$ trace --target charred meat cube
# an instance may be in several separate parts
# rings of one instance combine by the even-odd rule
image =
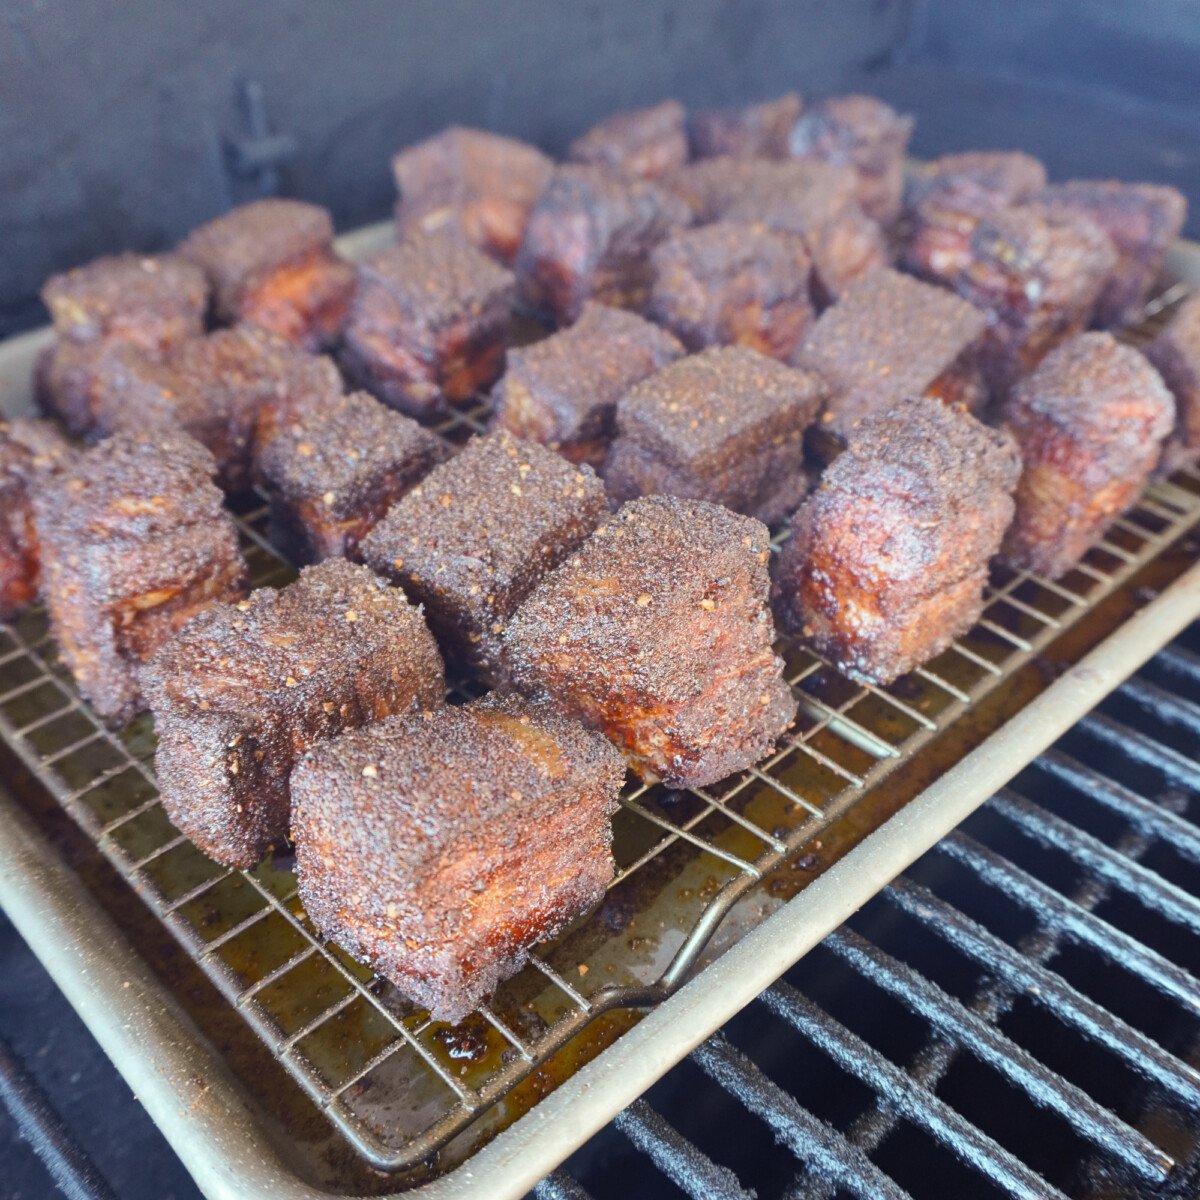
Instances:
[[[617,405],[617,435],[605,463],[604,476],[610,497],[617,502],[651,493],[714,501],[770,524],[780,520],[798,505],[809,488],[804,462],[804,436],[827,393],[822,381],[807,371],[789,367],[745,347],[711,348],[667,367],[632,388]]]
[[[826,310],[810,330],[793,360],[824,377],[831,394],[820,422],[821,435],[833,440],[834,448],[844,445],[855,424],[866,416],[885,411],[905,397],[930,391],[948,400],[962,400],[975,391],[979,351],[986,324],[985,314],[952,293],[882,267],[869,273],[852,286],[837,304]]]
[[[568,149],[568,159],[572,162],[591,165],[631,178],[654,179],[684,164],[688,158],[688,142],[685,111],[677,101],[668,100],[654,106],[616,113],[572,141]]]
[[[1174,397],[1176,404],[1176,419],[1174,431],[1165,445],[1158,472],[1165,475],[1200,460],[1200,296],[1194,295],[1184,301],[1165,327],[1145,349],[1145,355],[1156,368]]]
[[[564,712],[607,735],[641,777],[676,787],[707,786],[764,758],[794,718],[797,704],[781,675],[783,665],[772,649],[774,629],[768,605],[769,535],[762,523],[706,502],[667,497],[647,497],[627,503],[570,558],[538,586],[510,624],[505,636],[508,664],[517,686],[531,693],[546,692]]]
[[[863,211],[870,219],[886,224],[893,223],[900,214],[903,194],[903,163],[913,124],[912,117],[902,116],[881,100],[867,95],[844,95],[830,98],[811,106],[796,123],[791,133],[790,151],[797,158],[807,158],[854,167],[858,180],[857,195]]]
[[[550,447],[573,462],[600,467],[615,429],[616,403],[629,388],[657,370],[682,357],[684,349],[673,335],[633,313],[588,301],[574,324],[526,347],[508,351],[506,373],[493,390],[493,427]]]
[[[538,444],[517,440],[503,430],[472,441],[455,457],[435,469],[400,500],[361,543],[360,554],[369,566],[400,584],[414,601],[425,604],[426,616],[447,657],[476,669],[488,680],[501,679],[501,633],[514,612],[545,573],[557,565],[585,539],[607,512],[604,488],[589,467],[578,468]]]
[[[1051,209],[1087,216],[1109,236],[1117,252],[1117,263],[1100,294],[1093,316],[1094,323],[1107,328],[1119,327],[1137,320],[1158,277],[1170,244],[1178,237],[1186,215],[1187,204],[1183,195],[1173,187],[1115,181],[1072,181],[1048,186],[1037,199]]]
[[[0,420],[0,620],[9,620],[37,598],[40,580],[40,554],[33,514],[33,494],[43,481],[67,468],[73,459],[75,452],[51,423],[32,419],[16,419],[11,422]]]
[[[60,423],[71,436],[84,437],[95,434],[96,395],[105,363],[110,355],[130,353],[136,357],[147,359],[157,358],[158,354],[149,354],[122,340],[107,338],[85,343],[62,338],[43,349],[36,359],[33,375],[33,388],[36,402],[40,411]]]
[[[765,102],[741,108],[727,108],[693,112],[688,119],[691,153],[694,158],[703,159],[721,156],[781,159],[788,157],[792,130],[803,109],[801,96],[793,92]]]
[[[325,742],[298,766],[292,780],[298,888],[306,912],[320,931],[443,1021],[459,1022],[526,962],[531,945],[554,936],[601,901],[613,874],[610,822],[624,774],[621,758],[602,737],[542,705],[492,695],[468,705],[388,720]]]
[[[514,261],[530,214],[553,170],[553,161],[527,143],[480,130],[454,127],[398,153],[392,164],[399,195],[395,216],[401,237],[451,228],[478,248],[508,266]]]
[[[34,521],[42,555],[43,589],[53,634],[84,698],[111,724],[121,725],[143,708],[138,668],[179,628],[207,606],[244,596],[245,570],[233,523],[212,480],[216,468],[210,452],[184,433],[167,429],[112,437],[78,457],[69,469],[44,482],[34,493]]]
[[[563,325],[576,320],[588,298],[624,308],[639,308],[645,303],[652,277],[647,254],[675,227],[689,222],[690,214],[685,202],[650,181],[622,179],[592,166],[569,166],[556,169],[531,216],[515,267],[521,295],[528,305]]]
[[[179,253],[205,271],[213,289],[217,319],[226,323],[245,322],[260,326],[304,347],[316,349],[333,344],[340,333],[354,289],[354,269],[333,250],[333,226],[328,212],[317,206],[288,199],[265,199],[242,205],[196,229],[179,247]]]
[[[1003,209],[1032,199],[1046,184],[1046,169],[1036,158],[1020,152],[981,152],[954,153],[914,167],[904,194],[912,228],[902,254],[905,267],[924,277],[952,283],[958,273],[970,264],[970,238],[979,220]]]
[[[278,436],[265,448],[259,464],[260,475],[270,492],[270,535],[272,543],[296,563],[309,563],[336,556],[353,557],[360,541],[402,495],[450,453],[442,440],[407,417],[390,410],[366,393],[353,393],[317,410]]]
[[[807,638],[834,667],[855,680],[885,684],[942,651],[980,617],[989,560],[998,549],[1013,512],[1012,494],[1021,467],[1012,438],[981,424],[963,410],[930,398],[907,399],[888,412],[861,422],[848,449],[824,473],[817,488],[792,519],[793,533],[777,560],[773,593],[778,616],[786,628]]]
[[[961,295],[990,314],[982,359],[990,384],[997,393],[1004,393],[1019,376],[1033,369],[1050,349],[1085,328],[1098,298],[1117,262],[1111,239],[1091,220],[1080,214],[1058,212],[1038,203],[1012,207],[980,221],[972,232],[969,265],[959,274],[955,287]]]
[[[416,607],[364,567],[336,558],[302,571],[296,581],[282,589],[259,588],[243,602],[211,608],[165,645],[142,671],[143,685],[154,714],[158,740],[156,772],[164,806],[173,823],[205,853],[228,867],[251,868],[287,835],[290,803],[289,774],[306,751],[325,738],[408,710],[411,706],[436,707],[444,698],[443,667],[435,644]]]
[[[1073,566],[1133,502],[1154,469],[1174,420],[1174,400],[1160,377],[1141,354],[1104,333],[1087,333],[1074,337],[1047,355],[1041,365],[1014,388],[1003,410],[1004,423],[1019,445],[1024,467],[1016,493],[1016,515],[1004,541],[1003,554],[1013,565],[1055,578]]]
[[[731,344],[743,345],[788,362],[813,317],[810,289],[811,263],[801,236],[732,222],[719,223],[674,232],[651,253],[654,279],[647,307],[648,316],[671,330],[689,349]]]
[[[413,237],[376,255],[361,267],[359,287],[346,325],[340,363],[350,379],[389,405],[414,417],[432,417],[489,386],[502,374],[516,286],[512,274],[449,230],[436,235]]]

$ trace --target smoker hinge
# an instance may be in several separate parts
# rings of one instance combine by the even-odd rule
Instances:
[[[300,146],[294,134],[271,132],[268,123],[263,84],[253,80],[244,80],[238,87],[238,99],[246,134],[227,142],[227,159],[230,171],[238,178],[253,181],[260,196],[277,195],[280,185],[280,168],[296,156]]]

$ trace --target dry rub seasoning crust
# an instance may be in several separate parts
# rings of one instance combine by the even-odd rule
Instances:
[[[34,521],[32,496],[45,479],[66,469],[72,462],[76,453],[52,424],[43,420],[15,419],[11,421],[0,420],[0,621],[11,619],[37,598],[40,579],[40,553]]]
[[[216,466],[209,452],[186,434],[168,429],[112,437],[78,457],[70,468],[44,482],[34,495],[35,527],[41,544],[44,593],[53,635],[81,693],[104,719],[120,726],[143,708],[137,668],[178,629],[206,607],[244,595],[245,571],[233,523],[212,480]]]
[[[562,325],[576,320],[588,298],[619,307],[638,309],[644,304],[652,278],[648,254],[673,228],[687,223],[691,214],[685,202],[650,181],[623,179],[594,166],[571,165],[557,168],[531,216],[515,267],[521,296],[528,305]]]
[[[341,361],[348,378],[390,406],[418,418],[428,418],[488,387],[502,374],[515,291],[513,275],[449,230],[433,235],[412,237],[378,254],[361,266],[359,288],[346,325]]]
[[[788,362],[813,318],[810,290],[811,263],[801,236],[733,222],[719,222],[699,228],[675,231],[651,253],[654,279],[647,308],[648,316],[671,330],[691,350],[711,345],[739,344]]]
[[[613,874],[610,822],[625,773],[619,756],[603,738],[543,705],[492,695],[469,705],[391,719],[323,744],[304,760],[293,775],[294,819],[299,894],[316,928],[429,1010],[435,1020],[459,1022],[526,962],[530,945],[554,936],[600,901]]]
[[[1012,492],[1021,469],[1016,447],[1008,435],[985,427],[964,411],[929,398],[910,399],[858,426],[849,448],[825,471],[817,488],[792,520],[793,534],[777,560],[773,595],[779,620],[787,628],[806,637],[832,665],[852,678],[869,683],[886,683],[937,654],[971,626],[981,613],[988,566],[1013,515]]]
[[[365,568],[334,558],[302,572],[297,580],[281,590],[261,588],[240,604],[216,606],[196,619],[161,649],[141,674],[159,738],[156,769],[164,806],[172,821],[206,854],[225,865],[244,869],[254,866],[271,847],[281,845],[289,827],[289,773],[303,754],[322,739],[407,710],[414,704],[429,708],[443,703],[444,681],[441,658],[417,608]]]
[[[392,166],[399,194],[395,217],[401,237],[449,228],[507,266],[513,263],[531,212],[554,167],[552,160],[528,143],[480,130],[453,127],[402,151],[393,158]]]
[[[1004,541],[1003,554],[1014,565],[1054,578],[1071,568],[1103,535],[1114,519],[1131,505],[1158,462],[1163,441],[1170,434],[1174,420],[1174,401],[1157,373],[1140,353],[1115,341],[1108,333],[1079,334],[1050,353],[1036,370],[1017,385],[1003,410],[1004,423],[1018,442],[1025,466],[1016,493],[1016,516]]]
[[[689,154],[685,109],[677,101],[668,100],[652,107],[617,112],[572,141],[568,149],[568,159],[572,162],[593,165],[629,178],[654,179],[684,164]]]
[[[629,388],[657,370],[682,357],[685,350],[673,335],[635,314],[588,301],[574,324],[537,342],[508,351],[506,373],[493,390],[493,428],[505,428],[514,435],[545,444],[573,462],[600,467],[615,429],[615,404]]]
[[[745,347],[710,348],[663,369],[632,388],[617,404],[617,434],[603,471],[610,498],[618,502],[649,494],[671,495],[712,501],[772,524],[787,516],[802,500],[810,483],[804,465],[804,436],[827,393],[823,382],[811,372],[786,366]]]
[[[1176,401],[1175,429],[1164,447],[1158,473],[1166,475],[1200,460],[1200,296],[1192,295],[1185,300],[1164,328],[1145,350],[1145,355],[1157,369]]]
[[[258,468],[270,494],[270,536],[272,543],[296,563],[309,563],[336,556],[354,557],[360,540],[415,483],[449,455],[449,448],[442,440],[413,421],[389,409],[364,392],[338,398],[280,434],[264,451]]]
[[[791,132],[803,109],[802,97],[793,92],[761,103],[740,108],[725,108],[692,112],[688,119],[691,154],[696,159],[706,159],[720,156],[781,159],[789,156]]]
[[[764,758],[795,716],[796,702],[782,677],[782,662],[773,652],[774,629],[768,605],[769,533],[761,523],[705,502],[657,496],[628,502],[570,558],[538,586],[509,625],[505,638],[510,671],[521,690],[547,693],[563,711],[607,735],[639,775],[677,787],[709,785]]]
[[[501,679],[501,634],[513,613],[545,573],[557,565],[589,535],[608,510],[603,486],[589,467],[577,468],[540,445],[519,440],[502,430],[471,441],[462,452],[433,471],[396,504],[360,545],[360,555],[371,567],[401,585],[414,600],[425,604],[427,618],[446,655],[477,670],[488,681]]]
[[[242,321],[259,326],[312,350],[331,345],[340,334],[356,281],[353,268],[333,251],[333,223],[324,208],[289,199],[265,199],[242,205],[196,229],[178,248],[179,253],[205,271],[213,289],[217,319],[227,323]]]

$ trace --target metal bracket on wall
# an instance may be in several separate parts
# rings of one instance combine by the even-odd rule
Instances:
[[[265,91],[262,84],[253,80],[243,80],[238,87],[238,104],[243,116],[245,136],[227,141],[226,149],[229,168],[235,179],[252,181],[257,193],[262,196],[278,195],[280,185],[280,168],[296,157],[299,151],[299,140],[291,133],[274,133],[270,131],[266,112]]]

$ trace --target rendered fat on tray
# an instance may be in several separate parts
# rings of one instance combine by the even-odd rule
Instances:
[[[739,108],[726,108],[696,111],[689,114],[688,127],[691,155],[695,160],[719,157],[783,159],[789,156],[791,133],[804,107],[802,98],[792,91],[768,101]]]
[[[1200,460],[1200,296],[1192,295],[1184,301],[1165,327],[1145,349],[1145,354],[1157,369],[1175,398],[1176,408],[1175,428],[1164,448],[1159,467],[1160,473],[1167,474]]]
[[[632,179],[655,179],[681,166],[687,161],[689,152],[685,111],[677,101],[668,100],[654,106],[615,113],[572,141],[567,156],[570,161],[598,167]]]

